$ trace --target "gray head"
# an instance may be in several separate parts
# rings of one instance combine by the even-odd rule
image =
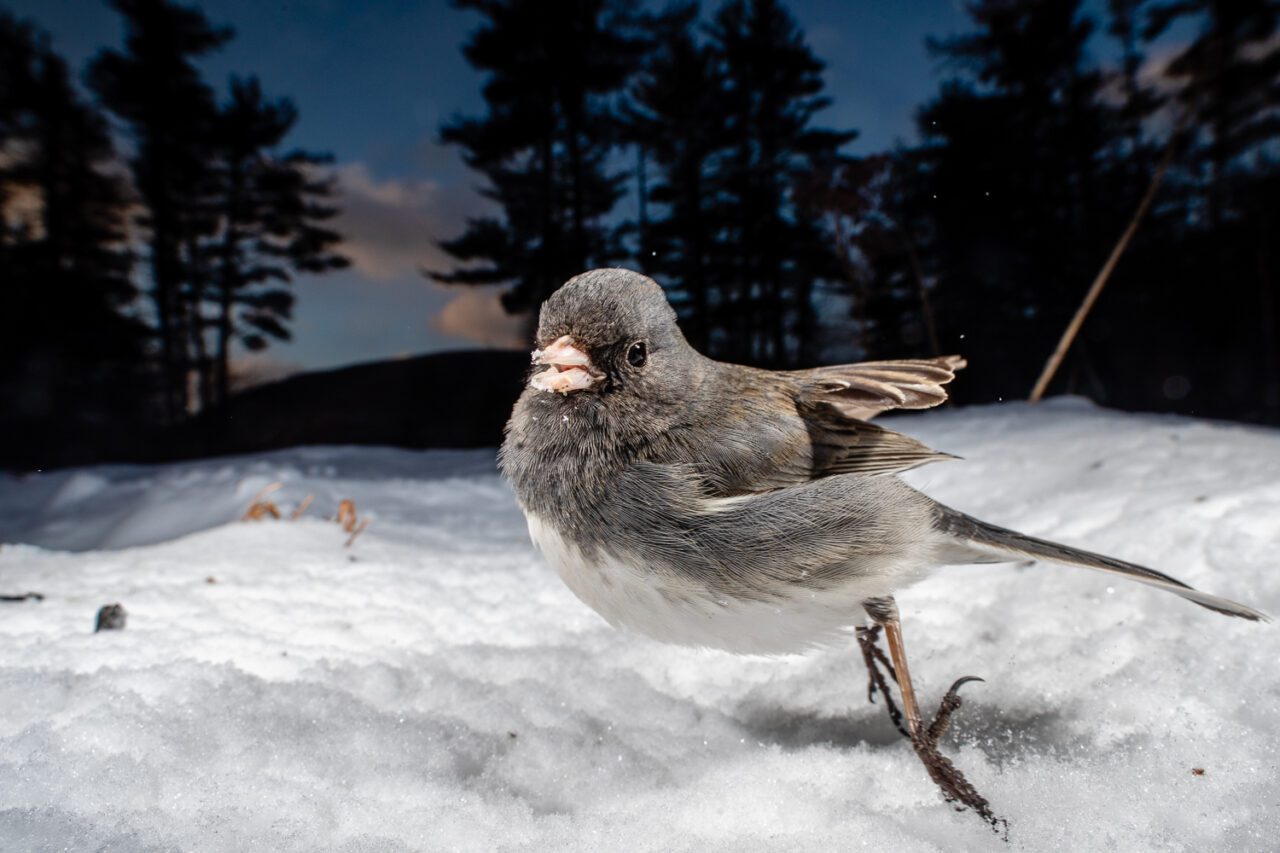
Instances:
[[[641,274],[621,269],[596,269],[574,277],[552,294],[542,306],[537,335],[538,348],[533,355],[534,363],[548,367],[531,375],[531,387],[559,395],[642,395],[655,400],[663,397],[661,387],[680,384],[697,355],[688,345],[676,324],[676,316],[659,285]]]

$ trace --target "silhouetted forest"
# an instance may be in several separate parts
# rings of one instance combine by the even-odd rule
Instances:
[[[592,266],[621,263],[651,274],[666,286],[695,345],[712,355],[772,367],[791,367],[843,353],[872,359],[963,352],[972,366],[952,390],[959,403],[1026,397],[1087,288],[1131,219],[1167,154],[1171,162],[1147,215],[1050,389],[1083,394],[1109,405],[1280,423],[1280,364],[1275,247],[1279,245],[1280,5],[1271,0],[1111,0],[1099,19],[1076,0],[972,0],[969,33],[927,43],[942,78],[936,95],[916,109],[920,143],[860,157],[847,153],[854,129],[822,129],[823,65],[780,0],[729,0],[710,10],[686,3],[654,15],[612,0],[457,0],[485,18],[463,52],[485,74],[485,115],[455,119],[441,129],[444,140],[457,144],[504,215],[473,220],[464,235],[441,243],[461,264],[432,276],[449,283],[513,283],[506,304],[515,311],[535,305],[570,274]],[[626,192],[634,193],[639,216],[626,222],[616,214]],[[1153,48],[1174,27],[1169,56]]]
[[[211,24],[199,10],[161,0],[111,0],[127,26],[124,49],[103,49],[83,72],[87,98],[39,28],[0,10],[0,315],[0,464],[56,464],[132,455],[161,428],[178,426],[195,412],[222,404],[229,395],[229,363],[233,340],[252,351],[289,338],[293,275],[344,267],[347,261],[333,250],[340,237],[324,225],[337,212],[328,203],[333,184],[319,168],[326,156],[280,148],[298,116],[290,100],[268,98],[256,77],[233,78],[222,96],[199,74],[194,61],[233,38],[231,29]],[[112,137],[109,117],[123,129],[123,140]]]
[[[460,234],[428,234],[458,263],[426,274],[447,286],[505,285],[504,306],[534,321],[537,304],[566,279],[592,266],[623,265],[651,274],[666,287],[693,344],[716,357],[784,369],[838,359],[964,354],[972,365],[952,390],[958,403],[1025,398],[1089,286],[1128,226],[1137,229],[1049,390],[1087,395],[1105,405],[1280,423],[1280,309],[1276,247],[1280,245],[1280,1],[1270,0],[971,0],[967,31],[926,44],[940,80],[934,95],[915,108],[918,141],[860,154],[855,128],[826,128],[824,65],[781,0],[732,0],[659,6],[613,0],[453,0],[480,21],[460,50],[483,77],[483,111],[447,120],[438,132],[464,159],[497,213],[472,219]],[[34,466],[138,455],[138,442],[229,409],[231,353],[289,339],[294,276],[344,267],[326,155],[286,148],[298,111],[249,75],[218,89],[203,78],[198,62],[234,36],[194,7],[163,0],[110,0],[127,25],[123,46],[103,48],[76,77],[35,24],[0,13],[0,463]]]

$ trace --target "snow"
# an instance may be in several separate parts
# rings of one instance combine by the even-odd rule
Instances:
[[[572,596],[533,550],[510,492],[494,471],[492,453],[312,448],[154,467],[110,466],[0,479],[0,593],[42,592],[46,600],[0,604],[0,850],[206,851],[994,849],[995,837],[977,818],[948,808],[879,705],[867,705],[862,660],[853,648],[785,658],[755,658],[670,647],[614,631]],[[947,569],[899,596],[914,675],[928,707],[956,676],[978,674],[944,748],[1010,824],[1010,850],[1270,850],[1280,834],[1280,638],[1276,626],[1226,619],[1159,591],[1069,567],[993,565]],[[967,460],[928,467],[908,476],[932,495],[979,517],[1158,567],[1188,582],[1280,615],[1280,432],[1183,418],[1124,415],[1060,400],[930,413],[886,422]],[[284,511],[312,492],[315,502],[301,520],[239,522],[248,502],[270,482]],[[345,497],[372,523],[352,546],[331,516]],[[126,630],[92,633],[97,608],[118,601],[129,611]]]

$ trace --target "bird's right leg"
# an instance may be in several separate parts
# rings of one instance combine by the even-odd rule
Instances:
[[[883,629],[886,637],[892,662],[892,673],[898,685],[906,716],[908,729],[907,733],[914,741],[921,733],[921,720],[907,663],[896,601],[890,597],[867,600],[863,606],[878,628]]]
[[[997,831],[1003,827],[1007,833],[1007,822],[995,816],[986,798],[982,797],[954,764],[938,750],[938,742],[948,727],[951,716],[961,703],[957,688],[976,677],[966,677],[956,681],[944,697],[937,713],[927,729],[923,726],[908,666],[896,602],[890,596],[862,602],[864,608],[873,621],[884,630],[907,721],[908,732],[915,750],[930,776],[941,790],[946,800],[971,808]]]

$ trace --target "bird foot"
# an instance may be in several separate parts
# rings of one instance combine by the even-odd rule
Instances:
[[[1008,821],[996,816],[992,811],[988,800],[980,794],[955,765],[939,751],[938,744],[948,729],[952,715],[963,704],[957,692],[960,687],[971,681],[983,681],[979,677],[969,676],[957,680],[949,689],[942,700],[931,724],[912,738],[913,747],[933,781],[938,785],[947,801],[958,804],[959,809],[970,808],[1007,842],[1008,838]]]
[[[888,657],[878,644],[881,629],[878,624],[868,627],[857,628],[857,638],[868,672],[867,698],[869,703],[874,704],[877,690],[883,696],[888,714],[893,724],[904,737],[911,737],[903,723],[903,715],[893,699],[889,689],[885,673],[897,684],[897,675]],[[958,708],[959,701],[957,697],[956,702]]]

